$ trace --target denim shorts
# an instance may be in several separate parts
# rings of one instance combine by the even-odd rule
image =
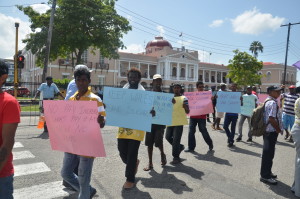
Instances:
[[[282,114],[282,119],[283,127],[284,129],[288,129],[288,128],[292,129],[293,126],[295,121],[295,116],[293,115],[289,115],[285,113]]]

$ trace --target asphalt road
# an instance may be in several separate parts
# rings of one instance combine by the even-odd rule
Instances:
[[[102,130],[107,156],[106,158],[96,158],[94,164],[91,185],[97,189],[96,198],[114,199],[119,198],[149,199],[174,198],[185,198],[189,199],[198,198],[260,198],[295,198],[290,189],[293,179],[294,172],[295,150],[292,143],[285,141],[282,135],[278,137],[273,167],[273,172],[278,175],[278,185],[269,186],[259,181],[262,146],[262,137],[255,138],[253,143],[245,142],[247,138],[243,136],[243,141],[236,143],[234,148],[227,148],[227,138],[224,131],[212,131],[211,124],[207,123],[208,130],[214,143],[214,151],[210,152],[200,133],[196,132],[197,145],[194,153],[182,153],[183,163],[175,166],[168,163],[172,160],[171,151],[171,146],[164,140],[165,151],[167,156],[168,164],[162,168],[160,164],[160,155],[158,149],[154,149],[154,169],[148,173],[142,170],[148,163],[147,149],[142,141],[139,152],[140,165],[138,170],[136,187],[129,191],[123,191],[122,186],[125,181],[124,171],[125,167],[118,154],[116,135],[118,128],[107,126]],[[36,128],[37,118],[22,117],[22,121],[17,131],[15,147],[13,151],[15,155],[14,164],[16,168],[14,181],[15,193],[15,198],[25,199],[68,198],[76,198],[77,194],[62,187],[60,173],[62,164],[63,152],[51,150],[48,135],[42,134],[42,130]],[[185,125],[182,142],[187,148],[188,128]],[[247,135],[246,131],[247,123],[244,123],[244,135]]]

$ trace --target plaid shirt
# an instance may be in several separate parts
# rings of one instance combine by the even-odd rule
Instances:
[[[269,117],[274,117],[277,122],[278,122],[279,126],[280,129],[283,130],[282,119],[281,121],[282,116],[281,115],[281,111],[278,106],[277,103],[276,99],[272,98],[274,97],[269,96],[266,100],[271,100],[267,102],[266,101],[265,106],[264,119],[266,124],[268,124],[266,130],[266,132],[275,132],[276,130],[269,122]],[[276,117],[276,113],[277,111],[277,115]]]

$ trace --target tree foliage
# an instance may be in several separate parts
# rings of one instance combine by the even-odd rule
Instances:
[[[76,57],[76,64],[83,63],[81,58],[84,51],[91,47],[94,49],[100,49],[102,56],[109,58],[118,58],[117,49],[125,47],[121,39],[131,28],[127,19],[117,14],[115,7],[115,0],[58,0],[54,20],[54,25],[53,29],[50,56],[50,60],[54,60],[58,57],[66,57],[73,53]],[[31,24],[30,26],[32,30],[40,29],[41,31],[32,33],[22,42],[26,43],[26,49],[37,55],[37,64],[41,67],[45,54],[45,46],[47,41],[48,29],[51,11],[49,10],[43,14],[39,14],[30,7],[26,7],[18,6],[19,10],[23,11],[25,15],[29,17]]]
[[[261,52],[263,52],[263,47],[261,43],[262,42],[257,41],[253,41],[250,46],[249,50],[251,51],[255,58],[257,58],[259,50]]]
[[[233,79],[231,80],[239,85],[244,86],[250,85],[261,84],[261,80],[262,76],[257,73],[263,68],[263,63],[258,61],[257,60],[256,58],[252,56],[245,52],[240,52],[239,50],[235,50],[234,52],[235,54],[233,58],[234,59],[229,60],[229,66],[228,64],[229,72],[227,76],[227,77]]]
[[[53,79],[53,81],[57,86],[58,88],[63,89],[67,89],[67,87],[69,83],[71,80],[69,79]]]

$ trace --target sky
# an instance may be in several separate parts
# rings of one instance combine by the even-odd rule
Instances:
[[[186,49],[197,50],[199,54],[200,61],[227,65],[229,60],[233,58],[233,50],[237,49],[251,53],[249,50],[250,44],[254,41],[260,41],[264,47],[263,52],[258,54],[258,59],[265,62],[284,63],[287,39],[288,26],[280,27],[284,24],[300,22],[300,16],[299,12],[300,4],[300,0],[225,0],[211,0],[207,1],[195,0],[154,0],[150,1],[142,0],[118,0],[116,3],[116,9],[119,14],[125,17],[129,20],[132,27],[132,31],[125,35],[122,40],[127,48],[122,50],[123,51],[135,53],[144,51],[146,44],[157,36],[162,36],[171,43],[173,47],[178,47],[185,46]],[[30,22],[26,16],[13,5],[30,5],[39,12],[43,12],[50,7],[41,3],[44,1],[34,0],[12,0],[8,1],[0,0],[0,23],[1,27],[6,27],[0,29],[0,58],[6,58],[10,57],[14,54],[15,36],[14,22],[20,22],[19,35],[19,48],[22,49],[24,45],[21,41],[31,31],[29,27]],[[290,65],[300,60],[300,24],[291,26],[289,48],[287,64]],[[297,80],[300,81],[300,73],[298,73]]]

